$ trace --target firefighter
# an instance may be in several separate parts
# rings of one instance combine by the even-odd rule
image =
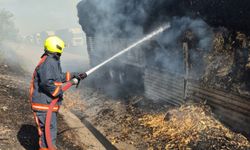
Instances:
[[[48,110],[50,102],[54,99],[59,98],[57,105],[53,109],[51,123],[50,127],[51,137],[53,145],[57,144],[56,143],[57,127],[57,113],[63,99],[62,83],[69,81],[73,78],[80,79],[76,77],[81,73],[68,73],[70,72],[63,73],[61,68],[60,61],[60,57],[65,47],[63,40],[56,36],[51,36],[46,39],[44,45],[44,53],[42,56],[40,61],[33,74],[33,77],[31,82],[30,91],[30,100],[35,119],[38,129],[40,150],[45,150],[49,148],[46,142],[45,135],[45,127],[46,113]],[[74,85],[78,83],[73,82]],[[76,80],[71,80],[74,81]]]

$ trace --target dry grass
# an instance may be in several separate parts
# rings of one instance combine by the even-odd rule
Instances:
[[[146,114],[139,120],[143,126],[148,127],[152,129],[152,135],[145,137],[148,141],[166,141],[165,149],[190,149],[196,147],[208,148],[223,149],[233,149],[231,148],[241,149],[250,148],[250,144],[247,139],[243,136],[239,134],[234,133],[224,126],[212,116],[209,109],[204,106],[186,105],[179,108],[170,110],[167,114]]]
[[[76,110],[83,111],[85,108],[85,106],[84,106],[80,92],[81,92],[80,90],[77,90],[73,91],[69,91],[64,94],[64,105],[66,109],[71,110]]]

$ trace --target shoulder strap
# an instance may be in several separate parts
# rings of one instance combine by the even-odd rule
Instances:
[[[36,72],[38,68],[41,64],[43,64],[47,57],[47,55],[44,55],[39,62],[34,71],[33,74],[30,86],[30,101],[31,103],[31,98],[33,93],[34,87],[34,79],[36,75]]]
[[[34,72],[39,68],[41,64],[43,64],[47,57],[47,55],[44,55],[41,59],[36,67]]]

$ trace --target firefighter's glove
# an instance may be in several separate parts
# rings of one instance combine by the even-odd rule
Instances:
[[[88,75],[84,72],[85,73],[79,73],[78,77],[76,77],[80,80],[82,80],[86,78],[87,76]]]
[[[88,75],[84,72],[85,73],[78,73],[78,75],[73,78],[71,82],[72,82],[73,85],[76,85],[76,89],[77,88],[81,80],[85,79],[87,76]]]
[[[88,75],[84,72],[85,73],[73,73],[73,78],[77,78],[78,80],[82,80],[86,78],[87,76]]]

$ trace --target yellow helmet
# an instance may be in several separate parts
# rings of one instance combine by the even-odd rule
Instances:
[[[52,36],[48,37],[45,41],[44,46],[46,51],[47,50],[49,52],[54,53],[58,53],[62,54],[64,47],[65,49],[65,44],[63,40],[56,36]]]

